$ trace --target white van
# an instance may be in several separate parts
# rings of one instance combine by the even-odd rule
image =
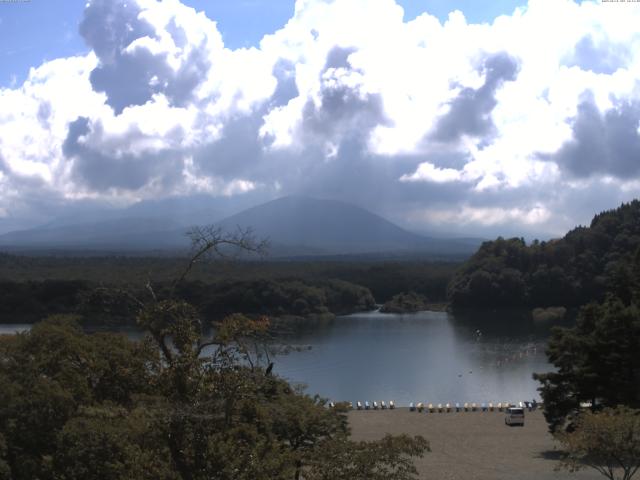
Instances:
[[[518,407],[510,407],[506,409],[505,424],[510,426],[517,425],[524,426],[524,419],[525,415],[524,408]]]

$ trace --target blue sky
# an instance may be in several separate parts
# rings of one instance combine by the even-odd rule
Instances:
[[[0,86],[11,86],[22,82],[27,75],[30,67],[39,65],[45,61],[87,52],[87,48],[77,30],[87,0],[31,0],[26,2],[0,2]],[[217,21],[226,46],[233,48],[255,46],[265,34],[273,32],[282,27],[293,14],[294,0],[184,0],[185,4],[206,12],[208,17]],[[512,13],[515,8],[527,3],[520,0],[497,0],[481,2],[477,0],[400,0],[399,4],[405,9],[405,20],[412,19],[426,11],[442,20],[446,19],[449,12],[457,9],[463,11],[468,22],[490,22],[498,15]]]

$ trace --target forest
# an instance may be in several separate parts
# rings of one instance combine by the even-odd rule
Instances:
[[[611,292],[624,300],[629,301],[631,293],[629,289],[632,265],[639,261],[638,248],[640,244],[640,201],[635,200],[616,209],[603,212],[595,216],[588,227],[580,226],[572,230],[560,239],[547,241],[534,241],[528,244],[521,238],[499,239],[483,243],[479,249],[455,274],[448,288],[447,295],[452,308],[477,307],[498,307],[517,306],[540,307],[554,306],[577,307],[592,301],[603,301],[607,292]]]
[[[396,295],[411,291],[416,292],[433,302],[445,302],[447,285],[458,264],[423,261],[312,261],[284,262],[253,260],[235,262],[222,260],[210,260],[196,265],[187,281],[182,282],[176,293],[182,298],[198,306],[207,319],[215,320],[236,312],[255,315],[305,317],[316,316],[328,317],[373,309],[376,303],[384,303]],[[151,280],[160,295],[165,294],[186,259],[177,257],[133,257],[25,256],[0,254],[0,323],[35,322],[51,314],[79,314],[90,324],[134,324],[135,306],[121,298],[114,300],[113,291],[126,289],[136,296],[144,296],[146,284]]]

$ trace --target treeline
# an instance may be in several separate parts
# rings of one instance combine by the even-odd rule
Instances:
[[[523,238],[502,239],[483,243],[477,253],[457,271],[448,288],[447,296],[453,307],[529,306],[534,307],[557,306],[579,306],[592,301],[602,301],[607,291],[626,301],[632,295],[629,290],[632,264],[638,261],[638,248],[640,244],[640,201],[635,200],[616,209],[596,215],[589,226],[575,228],[561,239],[544,242],[534,241],[528,246]]]
[[[188,281],[180,286],[178,294],[202,310],[209,318],[218,319],[228,314],[241,311],[250,314],[276,316],[340,315],[373,309],[376,302],[384,303],[405,292],[415,292],[433,302],[443,302],[446,298],[446,288],[458,264],[451,263],[409,262],[327,262],[209,261],[197,264]],[[160,295],[167,294],[172,280],[178,277],[184,265],[184,258],[139,257],[31,257],[0,254],[0,323],[35,322],[51,314],[81,314],[90,323],[127,324],[134,320],[136,306],[125,298],[117,298],[113,291],[123,290],[143,298],[150,293],[143,287],[150,280]]]
[[[417,258],[405,261],[357,261],[353,260],[333,261],[274,261],[253,259],[248,261],[226,261],[222,260],[199,262],[190,273],[190,279],[210,284],[227,281],[280,280],[294,279],[309,282],[338,279],[368,288],[378,303],[384,303],[398,293],[413,291],[425,296],[431,301],[440,302],[446,299],[447,286],[460,262],[436,262]],[[142,257],[104,256],[100,257],[62,256],[20,256],[0,253],[0,280],[18,281],[22,282],[50,280],[82,280],[97,284],[116,285],[140,285],[150,280],[160,283],[170,281],[178,276],[184,267],[185,257]]]
[[[248,281],[229,281],[210,284],[199,281],[182,282],[175,292],[178,297],[196,306],[207,320],[219,320],[232,313],[241,312],[251,315],[286,316],[304,317],[321,315],[326,316],[346,314],[374,309],[376,303],[369,289],[341,280],[324,280],[311,283],[298,280],[261,280]],[[145,299],[149,294],[148,290],[139,286],[124,291],[117,285],[98,285],[88,281],[47,280],[43,281],[14,282],[0,281],[0,323],[34,322],[52,314],[80,314],[88,324],[105,324],[118,325],[134,323],[138,307],[135,299]],[[171,283],[164,282],[154,286],[156,295],[160,298],[170,295]]]
[[[201,282],[184,282],[177,291],[179,297],[198,307],[206,318],[219,319],[236,312],[272,316],[289,315],[304,316],[329,313],[338,315],[370,310],[375,307],[374,297],[367,288],[340,280],[331,279],[311,283],[299,280],[273,280],[260,279],[249,281],[228,281],[212,285]]]

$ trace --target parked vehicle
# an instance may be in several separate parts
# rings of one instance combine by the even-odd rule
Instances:
[[[509,407],[506,411],[505,420],[505,424],[510,426],[517,425],[524,426],[525,413],[524,408],[520,407]]]

